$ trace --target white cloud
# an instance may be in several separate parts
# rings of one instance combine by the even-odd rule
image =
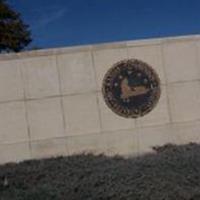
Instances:
[[[43,27],[45,27],[51,23],[52,23],[63,17],[66,13],[67,12],[67,8],[60,7],[56,6],[52,6],[50,7],[36,9],[32,11],[34,16],[33,15],[34,19],[32,27],[33,29],[37,29]]]

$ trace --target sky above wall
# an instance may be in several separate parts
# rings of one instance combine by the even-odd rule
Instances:
[[[127,40],[172,36],[194,34],[200,34],[200,0],[7,0],[9,4],[21,13],[24,20],[29,25],[32,32],[33,41],[31,46],[43,48],[61,47],[66,46],[100,43]]]

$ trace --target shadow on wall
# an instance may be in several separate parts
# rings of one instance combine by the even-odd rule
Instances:
[[[148,154],[135,158],[126,158],[117,156],[113,157],[109,157],[102,155],[83,154],[66,157],[61,157],[48,159],[27,161],[17,164],[12,163],[0,166],[0,199],[5,200],[83,200],[200,200],[200,145],[192,143],[191,144],[179,146],[170,144],[160,147],[154,147],[155,153]]]

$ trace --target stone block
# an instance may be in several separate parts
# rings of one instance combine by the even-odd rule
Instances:
[[[148,153],[154,152],[153,151],[152,147],[160,146],[171,143],[174,141],[173,139],[171,127],[170,125],[165,125],[163,126],[158,126],[142,128],[138,129],[138,133],[139,149],[139,154]]]
[[[87,153],[99,154],[104,153],[105,147],[105,145],[103,141],[103,137],[102,134],[88,134],[90,135],[85,135],[71,136],[67,138],[67,144],[68,150],[70,155],[74,154]]]
[[[117,155],[132,156],[136,156],[138,153],[138,138],[137,131],[135,130],[118,130],[120,131],[111,132],[107,132],[102,134],[103,136],[103,141],[105,144],[105,148],[104,153],[107,155],[112,155],[110,156]]]
[[[99,104],[100,112],[102,127],[102,131],[115,131],[125,129],[131,129],[135,127],[135,119],[125,118],[118,115],[113,112],[106,104],[103,98],[102,93],[98,93]]]
[[[169,83],[182,81],[186,81],[197,80],[199,77],[199,68],[197,64],[197,56],[196,47],[194,43],[194,41],[184,41],[180,42],[173,42],[165,43],[163,47],[164,64],[166,73],[166,78]]]
[[[105,74],[110,67],[117,62],[123,60],[123,59],[127,59],[127,49],[125,48],[118,48],[114,49],[107,49],[97,50],[93,52],[95,69],[96,73],[97,82],[98,90],[101,90],[102,85],[102,81],[104,77]]]
[[[90,52],[86,51],[86,52],[77,53],[69,54],[58,55],[57,58],[58,67],[60,75],[61,83],[62,94],[76,94],[88,92],[97,90],[96,89],[96,85],[94,69],[92,62],[92,57]]]
[[[24,102],[12,102],[8,103],[4,103],[0,104],[0,144],[5,143],[14,143],[24,141],[28,141],[28,128],[25,116],[25,107]]]
[[[143,46],[133,47],[128,48],[128,57],[131,58],[138,59],[143,61],[150,65],[157,73],[158,74],[161,81],[161,83],[165,84],[166,79],[165,78],[164,68],[162,58],[161,48],[160,45],[151,45],[147,46]]]
[[[173,123],[174,122],[180,122],[196,120],[200,118],[200,84],[197,80],[193,82],[178,83],[170,85],[168,86],[168,91],[170,107],[170,111]]]
[[[200,35],[198,35],[196,39],[195,46],[196,44],[197,54],[197,61],[198,69],[200,69],[199,67],[200,63]],[[199,75],[199,77],[200,77],[200,76]]]
[[[31,159],[30,149],[29,148],[29,144],[27,143],[16,143],[12,144],[0,144],[0,163],[2,164],[10,162],[19,162],[24,160]]]
[[[179,123],[173,124],[172,128],[173,130],[174,142],[172,143],[180,145],[181,144],[187,144],[192,142],[193,143],[200,143],[200,121],[190,121],[192,122]]]
[[[65,136],[63,117],[62,113],[61,106],[60,98],[49,98],[51,99],[36,100],[27,102],[28,112],[28,117],[30,128],[31,140],[36,140],[52,138]]]
[[[16,100],[22,99],[24,98],[23,83],[20,70],[19,63],[17,60],[12,60],[8,61],[0,61],[0,101],[3,102],[3,101]]]
[[[65,137],[61,138],[51,139],[44,140],[32,141],[31,144],[31,153],[33,158],[44,158],[60,156],[64,156],[68,155],[67,146],[67,142],[66,144],[67,138]]]
[[[53,56],[48,56],[44,57],[39,57],[24,59],[21,61],[22,69],[22,73],[24,81],[25,92],[26,98],[38,98],[59,95],[59,88],[58,73],[56,65],[56,58]]]
[[[65,121],[68,131],[67,135],[77,135],[93,133],[99,133],[100,131],[100,125],[99,114],[97,104],[97,98],[96,93],[92,93],[90,94],[76,95],[64,97],[63,99],[64,105],[65,118],[66,122]]]
[[[170,122],[169,110],[168,103],[166,88],[166,86],[162,86],[161,89],[161,95],[159,100],[157,104],[153,110],[144,116],[136,119],[136,125],[140,127],[151,126],[157,125],[161,125],[166,124]]]

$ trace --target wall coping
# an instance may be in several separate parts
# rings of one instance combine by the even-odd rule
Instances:
[[[55,48],[36,50],[26,51],[18,53],[10,53],[0,54],[0,61],[7,60],[14,60],[18,59],[35,57],[46,56],[75,53],[87,51],[95,51],[105,49],[125,48],[132,47],[142,46],[155,45],[159,45],[165,43],[178,42],[191,40],[195,41],[196,40],[200,40],[200,34],[196,34],[192,35],[177,36],[169,37],[163,37],[157,38],[143,39],[133,40],[114,42],[103,43],[90,45],[71,46],[67,47]]]

